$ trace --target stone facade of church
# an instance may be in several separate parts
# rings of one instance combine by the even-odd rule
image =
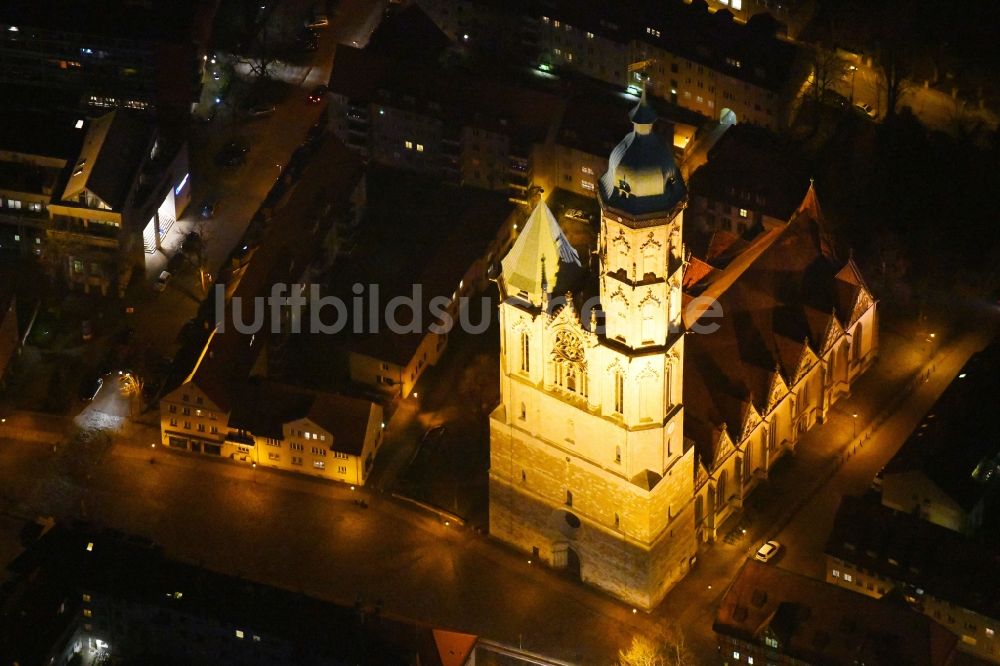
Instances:
[[[744,274],[716,297],[725,309],[717,334],[689,335],[686,259],[682,239],[686,190],[669,148],[651,129],[656,117],[644,99],[630,114],[635,128],[613,152],[599,189],[601,213],[596,292],[583,277],[587,271],[544,202],[539,202],[503,263],[500,279],[501,363],[501,405],[491,414],[490,533],[546,564],[579,572],[581,579],[643,609],[653,608],[694,563],[698,538],[710,539],[781,452],[793,448],[797,435],[815,423],[871,359],[875,343],[874,304],[852,262],[825,278],[832,286],[834,304],[854,322],[845,327],[835,306],[824,314],[792,315],[780,338],[760,330],[766,371],[758,372],[759,359],[743,359],[730,343],[744,319],[728,321],[727,299],[734,315],[759,307],[737,299]],[[735,367],[708,368],[700,381],[690,382],[687,373],[702,371],[715,345],[722,345],[718,359]],[[768,313],[747,320],[765,330],[781,317]],[[700,366],[694,370],[686,356],[686,347],[695,346]],[[777,235],[757,259],[781,250]],[[706,270],[700,289],[715,277]],[[853,331],[868,330],[866,344]],[[799,333],[823,328],[811,337]]]

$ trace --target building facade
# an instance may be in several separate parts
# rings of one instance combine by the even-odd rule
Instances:
[[[681,328],[681,229],[685,190],[667,145],[652,131],[653,111],[643,102],[631,113],[635,130],[613,152],[607,174],[601,179],[600,301],[604,308],[605,333],[599,334],[596,302],[583,307],[571,297],[554,305],[549,296],[581,262],[545,204],[539,202],[504,262],[501,280],[501,404],[491,417],[490,534],[531,553],[550,565],[578,570],[581,579],[643,608],[652,608],[689,569],[695,554],[693,499],[694,450],[684,446],[682,383],[684,344]],[[651,165],[637,157],[654,154]]]
[[[723,666],[805,665],[852,666],[859,664],[905,664],[928,666],[944,666],[953,663],[956,641],[940,624],[900,604],[857,596],[830,584],[749,559],[731,583],[719,605],[713,625],[718,647],[718,665]]]
[[[162,445],[171,449],[227,458],[244,463],[312,475],[352,485],[364,485],[382,441],[384,423],[381,406],[363,399],[309,391],[266,381],[250,382],[221,391],[210,382],[200,382],[197,374],[160,400]]]
[[[601,219],[597,253],[597,294],[587,291],[580,260],[545,204],[539,202],[504,261],[500,278],[501,403],[491,416],[490,534],[555,567],[578,571],[581,579],[643,609],[654,607],[693,564],[698,539],[714,540],[722,523],[741,509],[744,498],[767,477],[768,468],[818,422],[875,358],[878,343],[876,305],[852,260],[841,259],[824,234],[816,194],[811,189],[791,222],[752,248],[752,253],[704,282],[689,283],[682,239],[687,192],[667,143],[652,130],[656,117],[645,96],[630,114],[634,129],[612,152],[607,171],[597,182]],[[708,321],[698,309],[699,296],[719,305],[723,314]]]
[[[0,165],[0,244],[20,253],[38,255],[52,273],[73,289],[104,294],[123,293],[134,271],[143,271],[146,255],[156,252],[164,235],[190,202],[187,145],[165,141],[150,122],[121,109],[92,118],[63,115],[24,120],[11,115],[12,128],[0,140]],[[25,139],[15,135],[21,130],[44,135]]]
[[[957,637],[959,650],[994,663],[1000,663],[1000,601],[995,592],[1000,586],[997,564],[1000,554],[953,531],[904,512],[899,512],[871,501],[867,498],[846,496],[842,499],[826,549],[826,582],[870,597],[899,596],[912,608],[934,620]]]

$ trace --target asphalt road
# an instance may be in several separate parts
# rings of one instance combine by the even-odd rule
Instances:
[[[209,123],[194,123],[190,140],[192,201],[189,207],[163,240],[164,251],[147,256],[146,279],[149,286],[167,266],[168,258],[176,253],[185,235],[192,230],[198,230],[206,240],[207,266],[215,274],[243,236],[253,216],[294,152],[304,141],[309,130],[317,121],[325,105],[307,101],[308,91],[329,81],[338,40],[366,42],[384,11],[385,0],[344,0],[330,17],[331,25],[319,33],[318,49],[305,64],[275,63],[270,72],[277,86],[286,93],[276,105],[275,113],[259,119],[245,119],[237,110],[238,100],[224,101],[215,119]],[[156,293],[148,287],[131,296],[138,341],[171,356],[176,349],[176,336],[183,324],[194,315],[204,295],[195,272],[189,267],[170,282],[163,293]],[[250,145],[245,164],[238,167],[225,167],[215,164],[216,154],[225,144],[235,139]],[[269,21],[298,21],[312,10],[311,0],[294,0],[280,4]],[[217,215],[204,223],[199,218],[202,204],[207,198],[218,201]]]
[[[591,589],[538,566],[473,531],[452,527],[379,493],[364,492],[370,508],[364,510],[350,501],[363,492],[316,480],[149,448],[156,431],[134,430],[111,447],[70,443],[54,452],[48,445],[0,440],[0,497],[6,515],[80,517],[157,540],[176,556],[219,570],[351,604],[359,594],[367,603],[382,602],[387,613],[407,616],[514,644],[575,662],[609,664],[634,633],[648,631],[658,623],[675,622],[685,627],[690,645],[706,663],[715,652],[710,622],[727,583],[759,540],[772,537],[775,526],[788,525],[778,536],[786,545],[786,554],[777,564],[816,575],[836,496],[861,487],[902,442],[934,397],[983,339],[977,330],[946,344],[929,362],[928,351],[910,333],[883,332],[884,360],[857,385],[854,396],[833,410],[827,423],[806,435],[796,456],[774,470],[769,481],[752,494],[745,517],[748,536],[702,548],[696,568],[651,615],[639,613]],[[933,379],[907,399],[898,421],[890,419],[864,454],[853,457],[829,483],[828,469],[850,439],[851,417],[845,410],[863,409],[870,418],[878,401],[886,401],[912,371],[928,362],[937,366]],[[110,396],[87,409],[113,415],[121,408]],[[793,499],[809,499],[798,508]],[[0,535],[0,547],[12,537]]]

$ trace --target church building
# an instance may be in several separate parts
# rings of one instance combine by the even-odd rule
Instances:
[[[750,246],[744,259],[720,270],[688,257],[682,240],[687,191],[669,145],[652,129],[657,116],[644,97],[629,115],[634,128],[613,151],[598,188],[601,219],[595,260],[578,256],[544,201],[537,204],[503,263],[500,277],[501,403],[491,415],[490,534],[554,568],[570,569],[586,582],[636,606],[652,609],[695,563],[698,539],[713,540],[719,527],[783,452],[792,450],[799,434],[818,421],[876,354],[875,304],[852,260],[841,260],[823,231],[818,203],[813,189],[788,224]],[[722,317],[697,309],[707,299],[718,301]]]

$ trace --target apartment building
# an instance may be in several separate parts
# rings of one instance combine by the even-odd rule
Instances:
[[[693,229],[704,234],[724,232],[743,237],[786,225],[810,186],[807,169],[790,145],[775,134],[761,127],[740,124],[728,128],[708,153],[708,161],[695,170],[690,179],[690,202],[688,213]]]
[[[92,118],[76,114],[31,114],[22,109],[10,108],[3,115],[4,127],[0,132],[0,243],[22,253],[32,252],[41,258],[53,273],[71,287],[89,293],[123,293],[134,271],[143,269],[146,255],[156,251],[163,236],[190,202],[187,144],[166,141],[149,121],[127,110],[110,111]]]
[[[53,90],[66,93],[67,108],[97,111],[120,108],[156,112],[166,119],[184,118],[200,94],[204,62],[218,0],[182,0],[165,3],[148,0],[103,0],[82,3],[69,0],[41,3],[30,0],[9,0],[0,5],[0,80],[6,91],[15,86],[18,94],[27,97]]]
[[[545,72],[573,71],[617,86],[637,90],[645,83],[652,94],[722,123],[746,122],[774,129],[786,125],[786,106],[805,74],[797,64],[795,47],[777,37],[779,26],[773,21],[756,20],[748,23],[736,21],[730,11],[709,11],[705,4],[676,0],[610,4],[593,0],[528,0],[500,5],[489,0],[421,0],[421,4],[447,35],[474,43],[492,24],[520,36],[519,45],[510,55],[525,58]]]
[[[727,666],[746,665],[751,666],[778,665],[852,666],[858,664],[909,664],[913,666],[947,666],[954,657],[956,639],[938,623],[902,605],[858,596],[836,586],[770,565],[747,560],[723,596],[713,623],[719,650],[716,664]]]
[[[245,463],[317,476],[352,485],[364,485],[382,440],[383,426],[381,406],[359,398],[311,391],[262,379],[252,379],[236,385],[223,386],[214,375],[220,370],[210,360],[203,360],[190,378],[160,400],[162,445],[172,449],[226,458]]]
[[[893,596],[904,600],[910,607],[932,619],[957,636],[959,650],[994,663],[1000,663],[1000,598],[995,592],[1000,588],[1000,554],[953,531],[904,512],[896,511],[868,498],[847,496],[842,499],[825,551],[826,582],[870,597]]]
[[[330,117],[334,133],[366,159],[385,165],[428,174],[455,184],[503,192],[524,192],[531,179],[530,163],[533,145],[544,141],[560,107],[558,97],[476,74],[460,68],[450,68],[418,60],[402,61],[366,50],[340,47],[330,79]]]

